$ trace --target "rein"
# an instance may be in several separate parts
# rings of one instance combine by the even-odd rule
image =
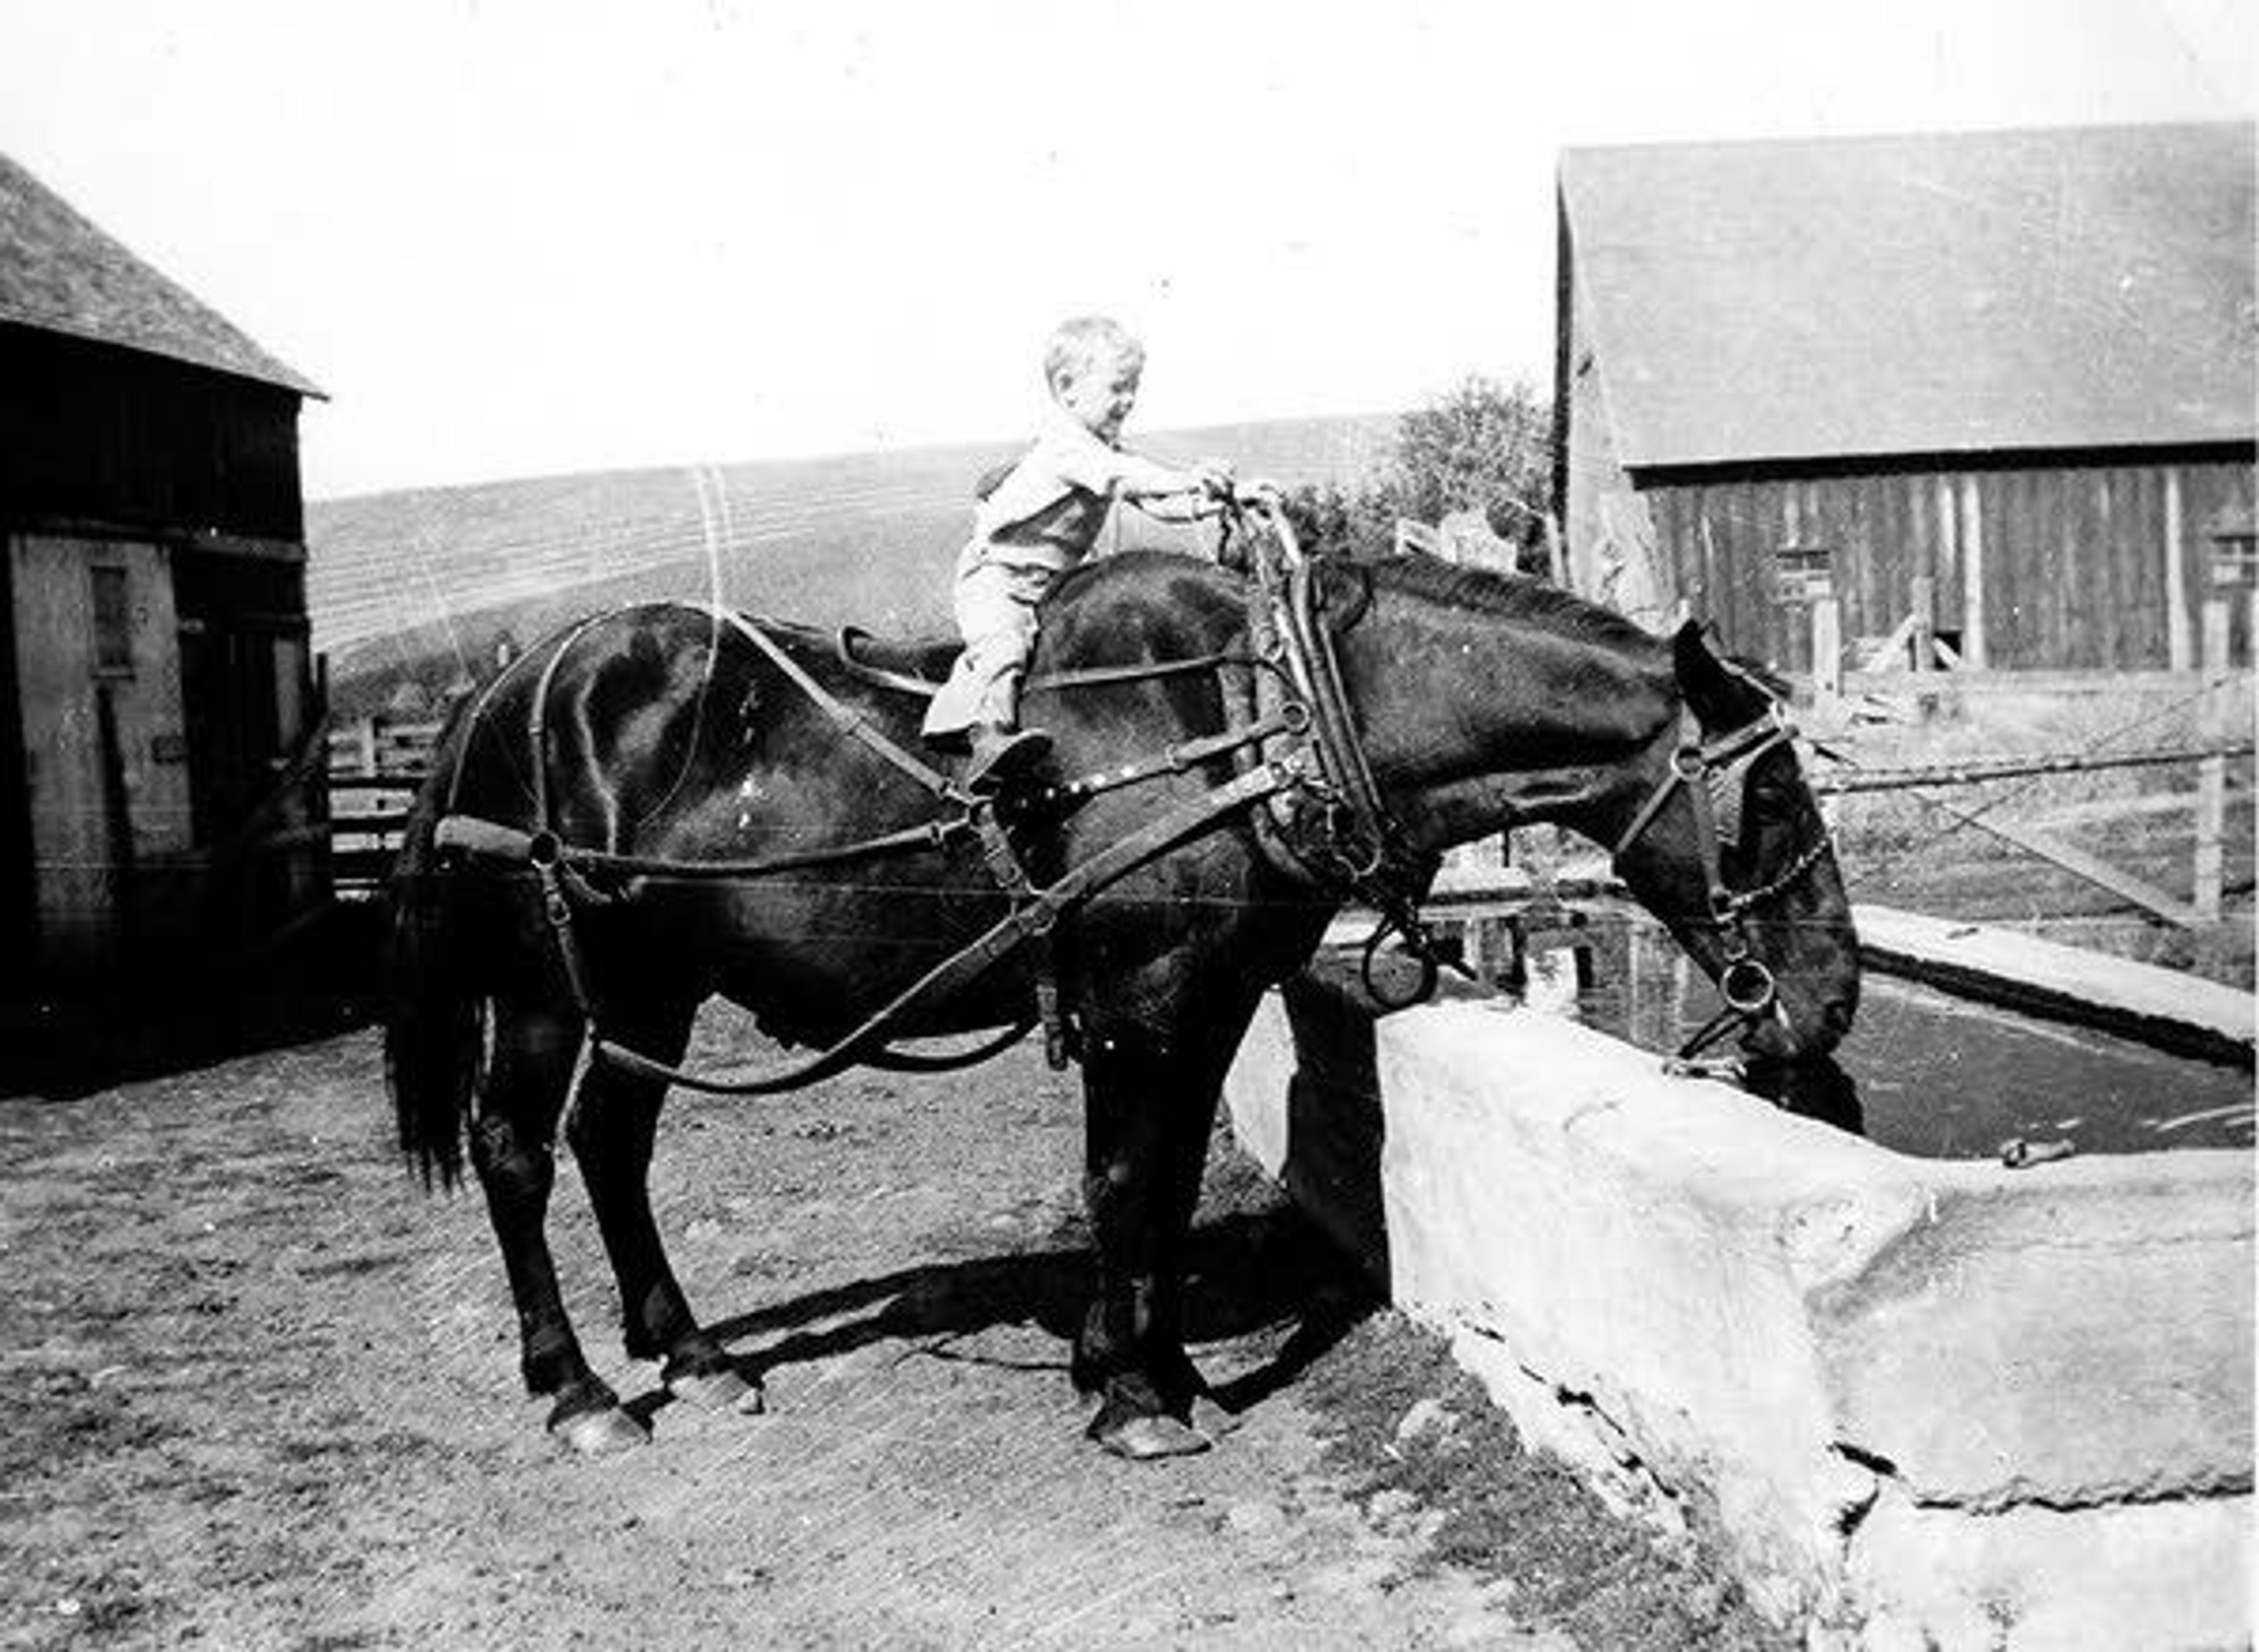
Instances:
[[[1208,673],[1223,666],[1249,664],[1250,655],[1229,650],[1180,659],[1037,673],[1021,682],[1021,696]],[[852,625],[841,628],[834,641],[834,659],[848,673],[868,684],[929,700],[944,687],[940,681],[873,665],[855,653],[856,644],[871,641],[871,634]]]

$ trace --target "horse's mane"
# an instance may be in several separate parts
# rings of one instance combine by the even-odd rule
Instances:
[[[1371,559],[1365,563],[1390,585],[1442,603],[1536,626],[1595,644],[1653,649],[1659,639],[1622,615],[1550,583],[1523,575],[1475,566],[1451,564],[1429,555],[1406,554]]]

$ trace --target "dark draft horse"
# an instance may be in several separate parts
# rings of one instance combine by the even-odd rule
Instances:
[[[538,644],[455,717],[413,812],[394,879],[395,987],[386,1057],[404,1147],[431,1179],[455,1180],[467,1139],[518,1310],[527,1388],[553,1399],[550,1428],[588,1452],[634,1444],[647,1433],[588,1364],[563,1306],[544,1227],[559,1123],[581,1168],[619,1287],[630,1356],[659,1360],[667,1390],[693,1404],[758,1410],[759,1385],[699,1323],[671,1271],[645,1188],[662,1101],[702,1003],[723,994],[785,1045],[825,1045],[987,933],[1012,909],[963,794],[937,795],[840,718],[915,752],[923,697],[833,635],[762,621],[763,646],[715,611],[664,603],[617,611]],[[1849,1029],[1858,994],[1856,942],[1839,871],[1797,760],[1766,694],[1687,628],[1668,639],[1543,583],[1415,557],[1309,564],[1347,714],[1382,801],[1421,855],[1529,822],[1556,820],[1611,848],[1625,885],[1745,1009],[1744,1047],[1781,1061],[1822,1055]],[[1190,1411],[1202,1385],[1182,1340],[1183,1259],[1222,1078],[1264,991],[1309,959],[1345,894],[1279,854],[1256,803],[1219,815],[1058,915],[1047,948],[1009,947],[913,1004],[895,1034],[919,1037],[1030,1026],[1039,986],[1069,1008],[1087,1097],[1086,1197],[1097,1252],[1095,1299],[1075,1341],[1073,1374],[1099,1399],[1091,1437],[1133,1457],[1202,1449]],[[1249,580],[1187,556],[1135,552],[1094,563],[1064,581],[1047,606],[1030,684],[1029,716],[1055,736],[1053,783],[1014,825],[1036,888],[1246,773],[1254,754],[1228,739],[1251,664]],[[490,822],[549,846],[540,866],[487,865],[448,850],[442,816]],[[943,675],[948,645],[881,649],[904,676]],[[767,855],[763,876],[671,876],[668,867]],[[641,1059],[591,1061],[566,1107],[590,1037]],[[597,852],[579,872],[557,861],[559,844]],[[875,845],[843,861],[823,851],[843,842]],[[1072,783],[1135,773],[1137,784]]]

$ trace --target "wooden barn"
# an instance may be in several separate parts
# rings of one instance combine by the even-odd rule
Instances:
[[[1714,621],[1731,647],[1795,673],[1811,668],[1811,627],[1782,589],[1823,573],[1841,602],[1842,655],[1854,666],[1922,652],[1921,663],[2019,670],[2191,668],[2213,546],[2250,533],[2255,449],[2254,131],[2247,125],[2166,125],[1568,150],[1559,163],[1556,496],[1572,584],[1659,628],[1681,611]]]
[[[304,596],[305,557],[296,423],[302,400],[320,391],[82,217],[18,166],[0,156],[0,999],[15,1007],[130,991],[136,981],[253,954],[327,901],[326,859],[319,830],[322,745]]]

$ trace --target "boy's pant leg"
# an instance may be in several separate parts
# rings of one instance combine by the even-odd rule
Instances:
[[[953,609],[966,646],[930,707],[922,730],[929,739],[963,733],[978,724],[1015,724],[1018,686],[1037,637],[1036,605],[1057,578],[1051,570],[975,560],[963,566],[952,592]]]

